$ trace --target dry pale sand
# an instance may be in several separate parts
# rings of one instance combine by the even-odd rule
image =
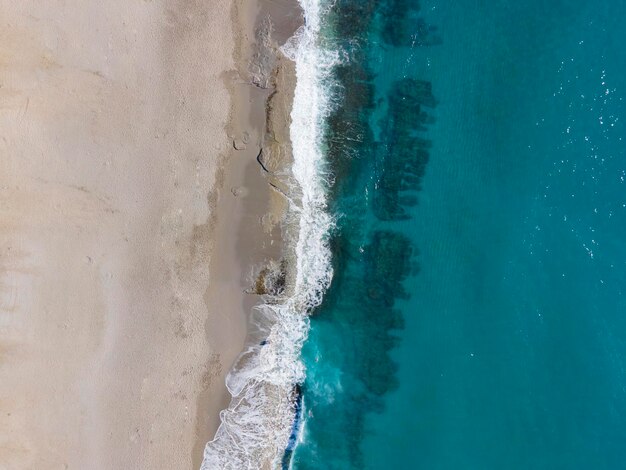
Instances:
[[[223,376],[242,346],[245,329],[244,311],[231,301],[229,309],[209,308],[211,299],[232,292],[241,304],[240,274],[235,266],[218,276],[210,293],[209,256],[217,230],[221,239],[233,239],[227,220],[215,223],[216,181],[223,179],[234,185],[246,175],[241,164],[234,176],[220,170],[220,162],[228,157],[231,145],[225,129],[230,108],[226,71],[234,69],[231,0],[47,0],[0,0],[0,469],[187,469],[199,464],[202,447],[217,425],[217,409],[227,404]],[[232,263],[237,245],[231,240],[221,254],[223,264]],[[220,205],[237,211],[239,191]]]

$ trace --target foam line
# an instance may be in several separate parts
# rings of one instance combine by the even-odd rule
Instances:
[[[201,470],[232,469],[257,469],[280,466],[282,456],[289,443],[297,406],[297,394],[293,394],[295,385],[304,382],[305,370],[300,357],[301,349],[309,330],[308,313],[319,304],[332,278],[331,255],[327,239],[334,223],[327,209],[328,178],[322,144],[325,120],[331,109],[331,74],[339,55],[320,46],[320,31],[324,0],[299,0],[305,16],[305,23],[283,48],[283,53],[295,61],[297,79],[291,116],[290,134],[293,148],[293,174],[298,186],[289,190],[301,201],[299,210],[291,209],[290,216],[298,228],[295,250],[295,284],[292,296],[277,304],[264,303],[251,312],[254,329],[265,334],[265,340],[251,346],[241,354],[225,380],[232,397],[229,407],[220,413],[221,423],[214,439],[206,445]]]

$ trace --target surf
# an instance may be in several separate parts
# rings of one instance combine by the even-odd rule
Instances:
[[[324,122],[332,108],[332,96],[329,92],[333,66],[338,62],[338,54],[320,47],[320,35],[324,6],[321,0],[298,0],[304,13],[304,24],[282,48],[282,52],[296,63],[296,83],[291,114],[290,134],[293,150],[292,172],[295,183],[290,190],[289,218],[293,233],[292,250],[293,285],[288,296],[281,298],[269,298],[251,312],[251,328],[247,348],[238,358],[226,379],[226,385],[232,397],[229,407],[220,413],[221,423],[214,439],[206,445],[201,469],[256,469],[279,466],[286,451],[298,437],[292,434],[299,429],[298,414],[302,405],[298,385],[304,381],[305,371],[300,355],[309,330],[308,314],[320,304],[333,276],[329,238],[334,222],[326,207],[330,179],[323,151]]]

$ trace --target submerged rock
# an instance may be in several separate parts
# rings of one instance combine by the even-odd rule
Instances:
[[[431,24],[427,23],[421,15],[421,9],[420,2],[415,0],[388,0],[382,8],[383,16],[385,19],[383,26],[382,36],[385,42],[395,47],[430,46],[441,44],[442,40],[440,35],[437,32],[437,27]]]
[[[383,129],[381,147],[382,157],[379,163],[378,191],[374,194],[374,208],[376,216],[382,220],[399,220],[409,218],[406,207],[415,205],[419,202],[416,193],[421,190],[421,183],[429,158],[431,143],[421,135],[434,120],[428,109],[434,108],[437,104],[432,92],[431,82],[405,78],[394,83],[389,95],[389,107],[386,119],[382,122]],[[407,190],[413,194],[406,194]]]

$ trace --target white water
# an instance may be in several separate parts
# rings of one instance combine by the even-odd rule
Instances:
[[[291,116],[290,134],[293,148],[293,174],[299,187],[291,189],[300,197],[301,207],[291,207],[290,214],[299,228],[295,252],[295,284],[292,296],[279,303],[259,305],[251,315],[255,336],[266,339],[264,346],[257,341],[241,354],[225,381],[232,398],[229,407],[221,412],[221,424],[214,439],[206,445],[201,470],[227,470],[258,469],[278,466],[288,441],[294,417],[293,385],[303,381],[305,371],[299,355],[309,330],[308,313],[321,302],[323,294],[330,283],[332,276],[328,238],[333,222],[327,211],[327,178],[321,145],[324,121],[331,108],[328,86],[331,71],[337,60],[336,55],[323,50],[319,43],[321,4],[324,0],[299,0],[305,15],[305,24],[283,48],[284,54],[295,61],[297,80]]]

